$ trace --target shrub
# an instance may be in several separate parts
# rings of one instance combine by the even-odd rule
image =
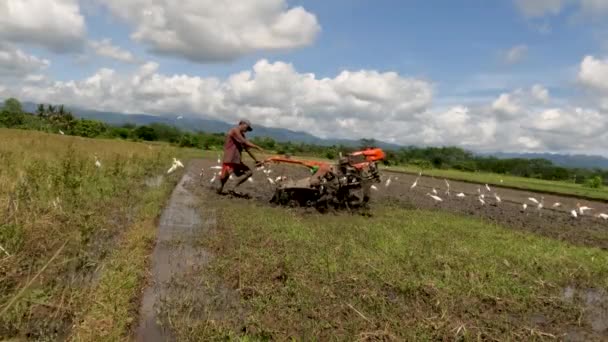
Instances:
[[[603,183],[603,181],[601,177],[599,176],[595,176],[586,180],[584,184],[586,187],[593,188],[597,189],[602,187]]]

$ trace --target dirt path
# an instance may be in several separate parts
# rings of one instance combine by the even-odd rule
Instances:
[[[194,245],[197,238],[205,232],[205,228],[216,224],[214,211],[201,213],[198,209],[198,200],[189,189],[188,185],[193,181],[192,165],[189,165],[184,175],[172,193],[170,200],[161,217],[158,229],[158,239],[152,255],[151,273],[148,286],[144,292],[140,312],[140,321],[136,333],[136,340],[149,342],[160,341],[167,341],[173,339],[169,330],[157,323],[162,320],[157,317],[161,303],[169,298],[191,295],[196,290],[196,286],[184,288],[174,285],[173,280],[181,277],[185,274],[198,271],[208,263],[210,256],[204,249]]]
[[[590,246],[608,249],[608,221],[594,217],[598,212],[608,213],[608,204],[599,201],[581,200],[572,197],[552,195],[540,195],[534,192],[491,186],[489,192],[484,185],[450,180],[450,195],[446,194],[447,186],[444,179],[422,176],[418,182],[417,187],[410,189],[417,176],[403,173],[383,172],[383,183],[376,185],[377,191],[373,191],[372,207],[393,204],[411,208],[442,210],[478,217],[515,229],[530,232],[579,245]],[[244,183],[241,190],[262,202],[268,202],[274,192],[274,186],[267,180],[283,175],[296,179],[310,175],[305,169],[286,165],[271,165],[272,173],[267,175],[260,171],[254,171],[253,182]],[[204,186],[211,187],[210,181],[217,170],[210,168],[216,166],[212,160],[196,161],[204,171],[202,182]],[[575,219],[570,216],[570,211],[576,208],[577,203],[595,209]],[[443,201],[438,204],[426,194],[431,192],[434,187]],[[537,205],[528,200],[529,196],[545,202],[542,210],[537,210]],[[479,200],[479,193],[484,193],[485,206]],[[462,191],[467,197],[459,198],[455,195]],[[386,187],[384,182],[391,176],[390,186]],[[501,202],[497,203],[495,193],[500,197]],[[527,210],[523,210],[522,203],[527,203]],[[234,183],[228,182],[227,189],[231,188]],[[557,202],[561,203],[560,207],[552,207]]]

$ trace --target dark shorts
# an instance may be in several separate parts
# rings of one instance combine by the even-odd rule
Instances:
[[[223,163],[221,173],[221,178],[225,177],[233,172],[237,177],[242,175],[251,170],[250,169],[247,165],[246,165],[242,163]]]

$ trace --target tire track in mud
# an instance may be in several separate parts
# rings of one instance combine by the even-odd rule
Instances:
[[[190,297],[196,294],[197,286],[180,287],[176,286],[175,281],[184,278],[187,274],[199,273],[209,263],[211,256],[206,250],[195,244],[200,237],[217,225],[215,209],[201,211],[198,205],[200,199],[190,191],[188,186],[193,180],[192,175],[188,171],[193,168],[189,164],[180,181],[173,191],[168,204],[163,210],[158,228],[157,241],[151,257],[151,271],[148,285],[144,291],[140,309],[139,324],[135,333],[135,340],[149,342],[174,340],[171,331],[161,323],[162,319],[159,315],[163,302],[176,297]]]

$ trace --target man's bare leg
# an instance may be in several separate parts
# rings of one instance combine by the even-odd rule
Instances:
[[[235,186],[234,187],[233,192],[237,194],[236,189],[245,182],[253,175],[253,171],[249,170],[248,170],[239,178]]]
[[[230,174],[231,173],[227,172],[220,178],[220,185],[216,190],[218,194],[223,194],[223,189],[230,176]]]

